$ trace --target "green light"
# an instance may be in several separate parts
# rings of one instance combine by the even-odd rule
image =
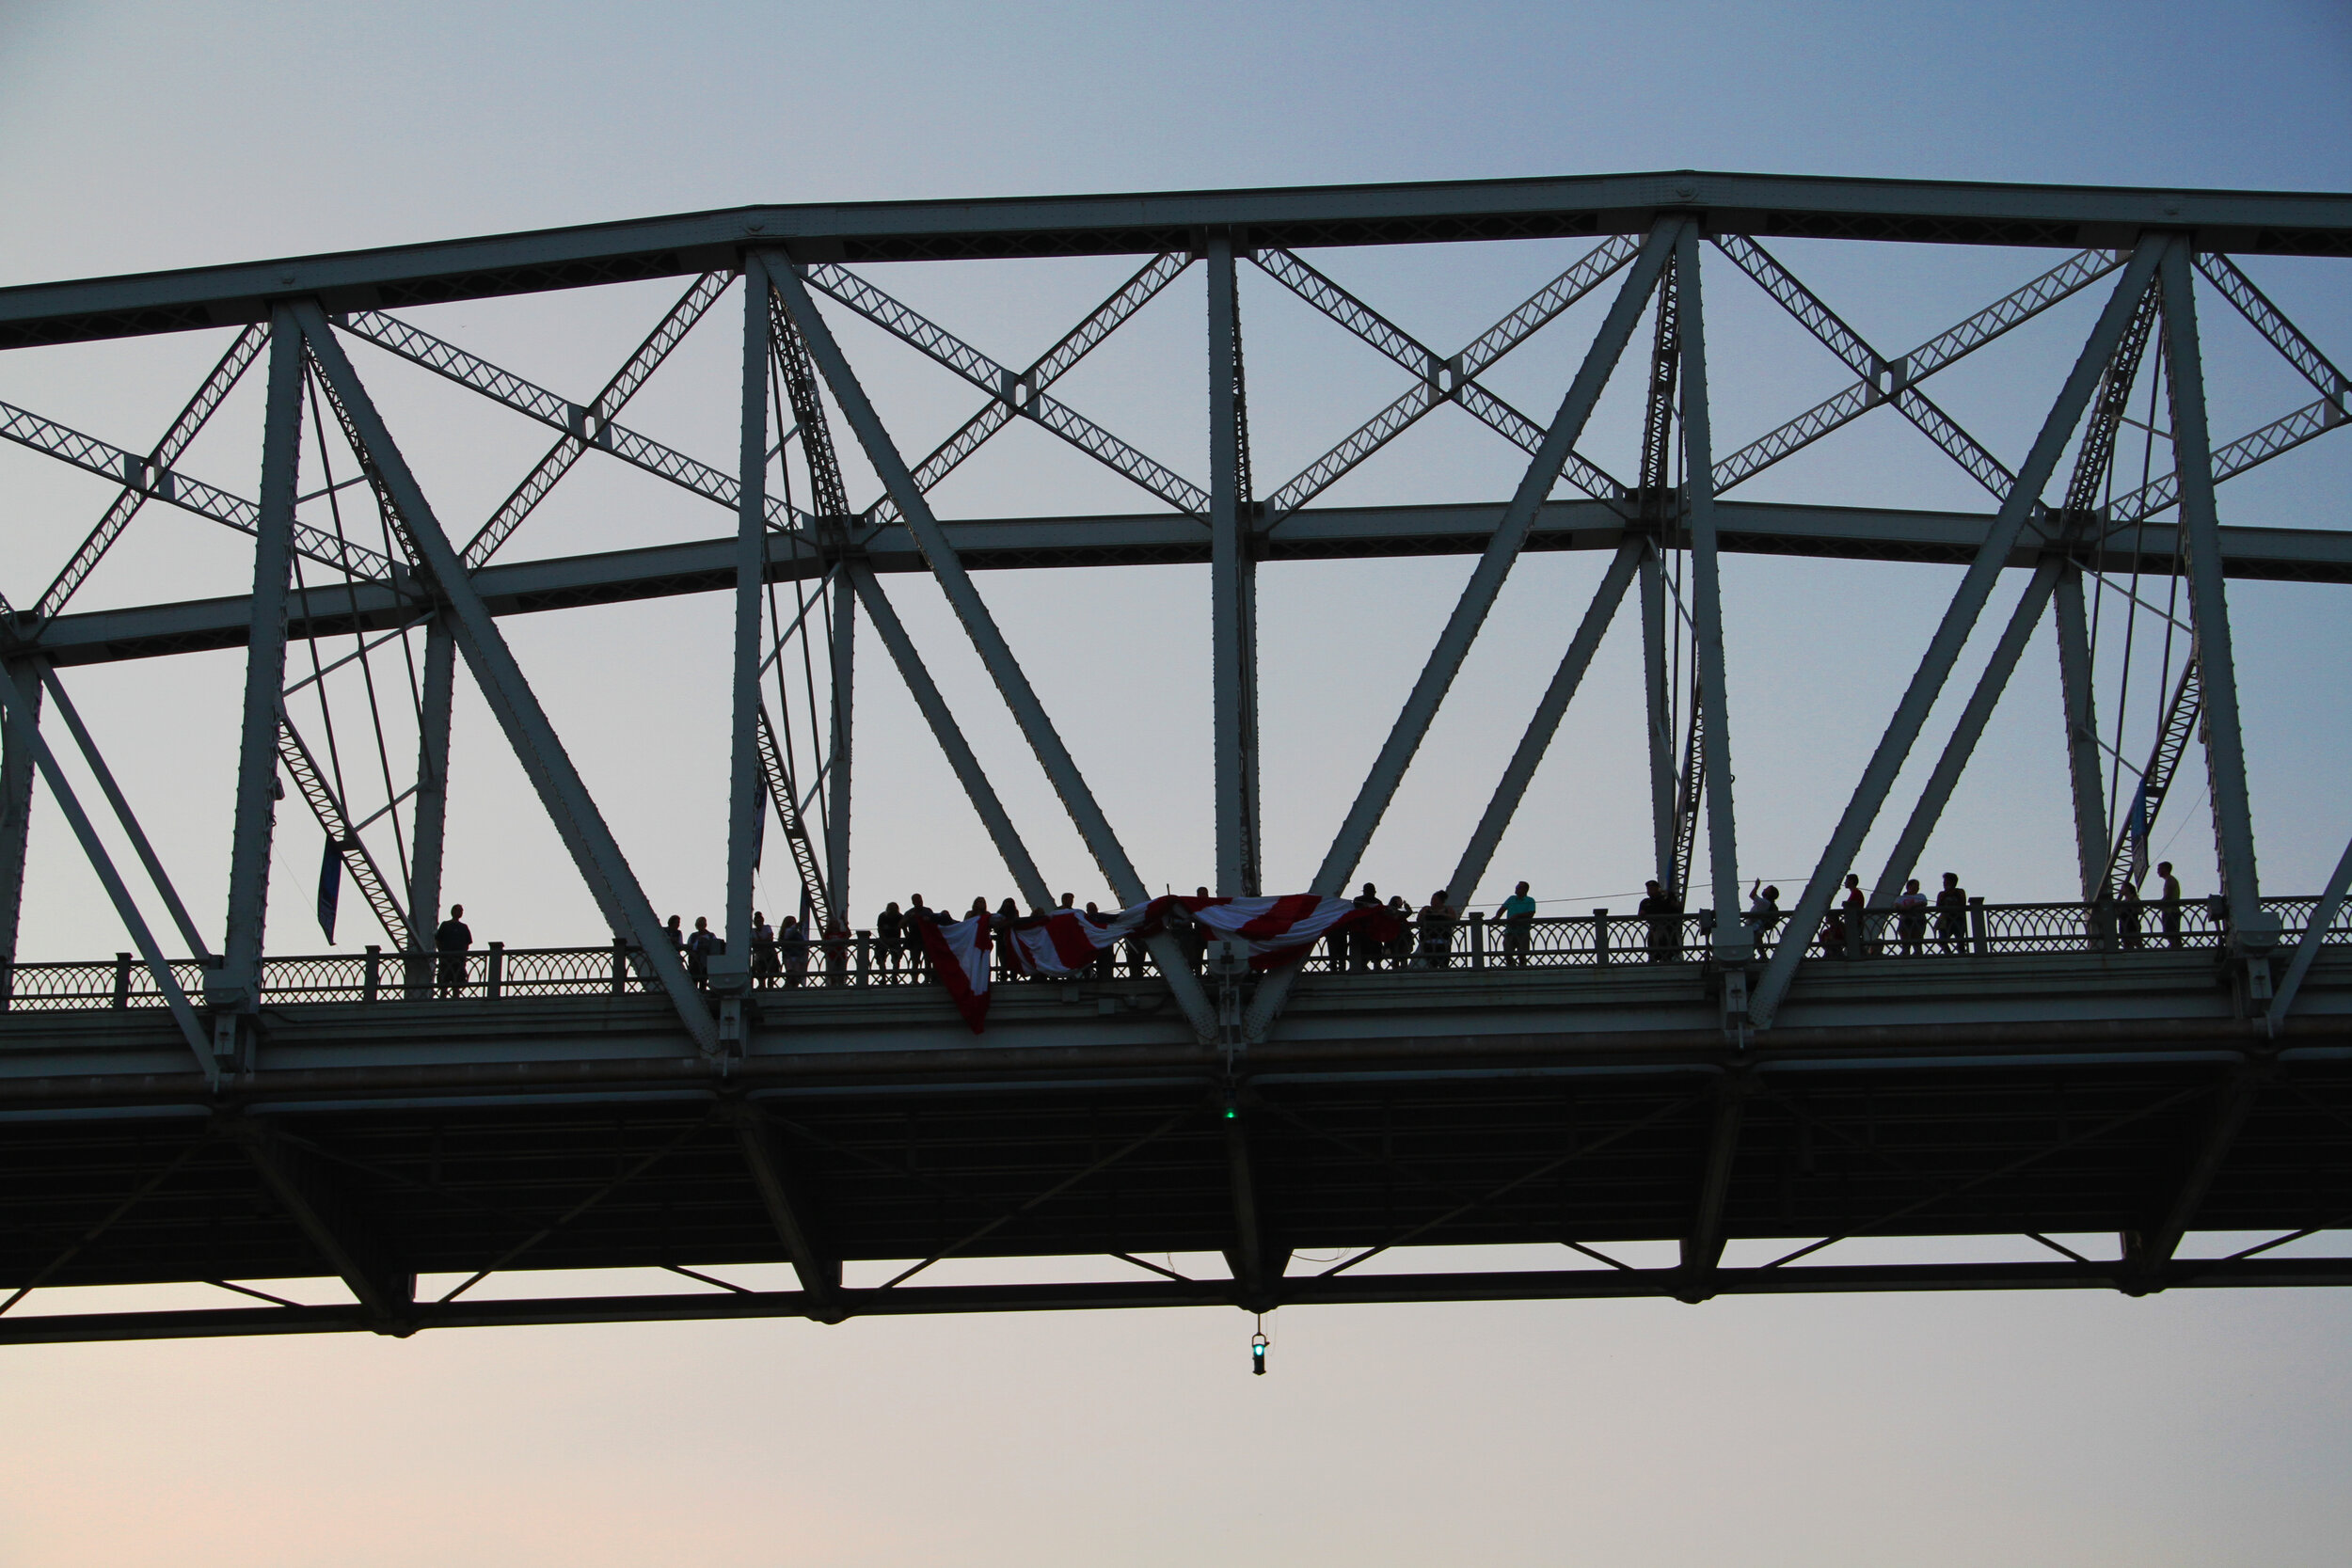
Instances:
[[[1237,1119],[1238,1112],[1236,1107],[1230,1105],[1225,1108],[1224,1114],[1225,1119]]]

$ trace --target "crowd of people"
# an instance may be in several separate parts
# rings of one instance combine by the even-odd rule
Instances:
[[[815,960],[830,984],[845,983],[856,943],[883,983],[923,980],[930,962],[922,929],[990,913],[1007,973],[1016,927],[1025,916],[1009,896],[993,910],[983,895],[959,917],[914,895],[904,906],[893,900],[877,915],[869,935],[834,925],[821,932],[791,913],[771,927],[761,911],[753,913],[748,974],[756,989],[804,987]],[[1956,955],[1971,951],[1970,897],[1956,873],[1946,872],[1931,897],[1911,878],[1889,910],[1872,911],[1858,875],[1850,875],[1810,942],[1823,957],[1895,956]],[[1350,904],[1355,911],[1385,912],[1388,921],[1357,923],[1321,939],[1332,971],[1444,970],[1457,962],[1455,932],[1471,916],[1442,888],[1417,909],[1400,895],[1385,898],[1367,881]],[[2171,862],[2157,864],[2158,890],[2146,899],[2129,879],[2091,905],[2092,937],[2124,950],[2139,950],[2150,941],[2146,921],[2153,914],[2155,937],[2170,949],[2183,947],[2183,892]],[[1647,962],[1669,962],[1684,957],[1688,923],[1683,900],[1658,880],[1650,880],[1635,910]],[[1522,880],[1484,923],[1501,934],[1496,955],[1505,968],[1529,964],[1538,907]],[[725,953],[725,940],[699,916],[690,933],[673,914],[663,929],[693,985],[708,988],[713,958]],[[473,941],[460,904],[434,933],[438,994],[457,995],[467,984],[467,956]],[[1758,881],[1752,886],[1742,924],[1751,945],[1768,944],[1788,916],[1780,906],[1781,889]],[[1099,979],[1149,974],[1149,957],[1141,936],[1104,944],[1088,973]],[[1179,918],[1168,931],[1194,970],[1203,967],[1209,943],[1200,924]],[[1025,919],[1073,911],[1098,927],[1112,925],[1114,915],[1064,893],[1057,910],[1032,909]],[[1701,937],[1712,937],[1715,911],[1702,909],[1695,919]],[[1202,886],[1193,903],[1212,898]]]

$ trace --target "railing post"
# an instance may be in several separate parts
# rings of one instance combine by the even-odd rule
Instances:
[[[1968,901],[1969,922],[1973,956],[1985,956],[1989,950],[1984,897],[1972,895]]]
[[[502,994],[503,964],[504,951],[502,942],[494,941],[487,943],[487,954],[485,962],[485,999],[497,999]]]
[[[133,955],[127,952],[117,952],[116,959],[112,1006],[118,1009],[127,1008]]]
[[[1486,917],[1482,912],[1474,911],[1469,915],[1470,968],[1481,969],[1486,968],[1486,945],[1485,942]]]
[[[618,996],[624,993],[626,987],[629,943],[625,937],[616,936],[612,939],[611,967],[611,994]]]
[[[365,948],[363,992],[363,1001],[372,1004],[378,1000],[382,949],[379,943],[370,943]]]
[[[870,985],[872,935],[870,930],[859,929],[854,932],[855,953],[855,985],[862,988]]]
[[[1610,942],[1609,920],[1609,911],[1603,908],[1594,910],[1595,940],[1594,948],[1597,965],[1605,966],[1609,963]]]

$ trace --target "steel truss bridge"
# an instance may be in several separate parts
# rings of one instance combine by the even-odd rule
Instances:
[[[2317,896],[2271,897],[2259,886],[2225,585],[2230,577],[2352,583],[2352,532],[2221,523],[2217,486],[2347,422],[2347,378],[2256,285],[2269,256],[2352,259],[2352,198],[1688,174],[740,211],[0,291],[0,350],[205,332],[223,352],[160,440],[120,444],[0,403],[0,436],[103,481],[100,518],[50,587],[5,608],[0,857],[0,1339],[24,1341],[659,1319],[1131,1307],[1857,1291],[2352,1284],[2352,1259],[2280,1250],[2352,1223],[2352,849]],[[505,640],[503,617],[692,593],[733,595],[726,942],[747,953],[755,854],[772,816],[819,927],[848,926],[855,644],[863,621],[906,686],[1025,900],[1051,890],[892,607],[886,578],[927,572],[942,590],[1117,899],[1146,888],[975,584],[985,569],[1204,562],[1213,610],[1216,891],[1260,893],[1254,571],[1260,561],[1466,554],[1477,563],[1311,883],[1346,887],[1514,562],[1526,550],[1603,551],[1609,564],[1450,884],[1474,889],[1625,597],[1642,620],[1655,874],[1688,908],[1667,941],[1625,911],[1544,923],[1523,965],[1473,921],[1444,962],[1249,975],[1158,937],[1106,975],[1000,988],[984,1038],[853,932],[854,959],[798,989],[755,987],[739,956],[692,984]],[[1773,929],[1743,924],[1733,780],[1740,680],[1724,657],[1722,552],[1948,562],[1965,571],[1809,879]],[[2055,622],[2081,894],[2073,905],[1973,911],[1966,931],[1908,953],[1893,908],[2029,638]],[[424,978],[441,878],[451,705],[464,665],[608,923],[612,942],[563,953],[480,952],[454,995]],[[80,665],[246,648],[226,925],[194,919],[68,691]],[[1311,466],[1274,486],[1252,463],[1238,277],[1291,293],[1397,366],[1399,391]],[[1205,273],[1209,469],[1196,483],[1064,403],[1054,384],[1196,265]],[[424,330],[414,307],[666,278],[684,291],[602,388],[577,402]],[[1767,248],[1785,237],[1851,242],[1899,266],[1922,245],[2018,249],[2018,287],[1907,353],[1870,344]],[[1579,241],[1576,260],[1457,352],[1423,343],[1311,259],[1343,247]],[[1025,366],[999,363],[886,292],[893,263],[1132,256],[1128,280]],[[437,510],[361,374],[435,374],[545,428],[546,452],[486,519]],[[1702,283],[1761,292],[1846,368],[1846,389],[1736,448],[1711,429]],[[1966,513],[1746,502],[1740,484],[1865,416],[1912,424],[1988,494]],[[619,462],[714,503],[733,528],[700,542],[522,561],[501,551],[558,483]],[[927,495],[982,444],[1026,420],[1142,491],[1133,515],[942,519]],[[2062,382],[2017,390],[2044,414],[2030,450],[1996,456],[1933,400],[1937,374],[2077,293],[2099,309]],[[1408,427],[1451,406],[1520,449],[1524,474],[1508,499],[1368,509],[1321,499]],[[144,515],[184,513],[246,536],[250,596],[89,610],[76,593]],[[129,951],[86,965],[15,961],[37,789],[88,857],[122,921]],[[264,901],[281,797],[318,818],[327,887],[357,886],[384,935],[364,957],[264,953]],[[630,428],[627,405],[704,316],[742,343],[736,455],[708,464]],[[2119,903],[2178,767],[2201,749],[2222,893],[2168,916]],[[971,384],[976,411],[926,451],[879,417],[834,330],[853,315]],[[2240,436],[2209,428],[2202,342],[2236,317],[2309,384],[2309,401]],[[1815,937],[1947,685],[1974,688],[1863,912]],[[1557,409],[1520,413],[1482,380],[1496,362],[1588,296],[1601,318]],[[214,414],[247,384],[262,413],[258,492],[209,483],[183,464]],[[492,1299],[484,1278],[612,1267],[668,1270],[664,1291]],[[220,1285],[219,1306],[44,1314],[51,1291],[146,1284]],[[1645,376],[1639,451],[1579,445],[1612,373]],[[2026,587],[1988,661],[1963,673],[1962,654],[2005,572]],[[1077,1284],[971,1280],[974,1260],[1045,1258]],[[1419,1249],[1488,1244],[1515,1265],[1448,1273]],[[884,494],[851,502],[835,436],[859,447]],[[303,1306],[274,1280],[333,1279],[343,1301]],[[796,1289],[747,1287],[730,1269],[789,1262]],[[1625,1244],[1663,1242],[1672,1263],[1629,1262]]]

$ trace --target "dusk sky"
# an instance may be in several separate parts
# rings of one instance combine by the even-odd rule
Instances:
[[[2318,1291],[1354,1307],[1277,1312],[1272,1376],[1248,1376],[1248,1317],[1224,1311],[514,1330],[18,1349],[0,1354],[0,1568],[437,1563],[458,1568],[685,1562],[852,1568],[1305,1563],[2271,1564],[2340,1561],[2352,1522],[2352,1299]],[[2335,0],[2228,5],[639,5],[0,4],[0,286],[745,205],[1699,169],[2190,188],[2352,190],[2352,8]],[[1800,886],[1959,574],[1945,567],[1732,557],[1724,565],[1743,870]],[[1211,876],[1205,572],[989,573],[980,584],[1153,890]],[[514,619],[506,632],[661,912],[721,915],[728,603],[705,596]],[[1304,886],[1470,566],[1466,559],[1269,566],[1261,577],[1269,893]],[[2352,650],[2339,589],[2244,582],[2231,587],[2265,892],[2315,892],[2352,832],[2341,685]],[[1559,553],[1520,564],[1364,869],[1418,898],[1448,871],[1603,562]],[[223,907],[241,654],[72,671],[70,684],[201,922]],[[1648,835],[1630,604],[1477,900],[1524,876],[1562,913],[1637,898]],[[854,910],[1012,890],[877,645],[862,644]],[[1930,851],[1995,900],[2069,897],[2074,875],[2053,652],[2040,635]],[[592,905],[480,702],[460,679],[447,887],[483,935],[520,946],[601,942]],[[1288,477],[1400,388],[1397,371],[1247,268],[1241,293],[1261,487]],[[2059,260],[2044,251],[1773,243],[1882,351],[1905,350]],[[1199,268],[1069,380],[1069,400],[1195,479],[1207,471]],[[0,397],[144,451],[226,342],[219,332],[0,356]],[[1446,353],[1541,286],[1582,247],[1547,243],[1318,253],[1317,263]],[[418,310],[418,322],[576,398],[594,390],[683,282]],[[1137,264],[1098,259],[876,270],[875,279],[1006,361],[1025,364]],[[1705,272],[1718,453],[1834,392],[1846,372],[1714,254]],[[479,522],[547,438],[420,372],[354,352],[445,517]],[[901,577],[888,587],[1054,883],[1103,897],[1096,874],[934,589]],[[1985,495],[1907,426],[1869,420],[1756,482],[1745,498],[1990,510]],[[1947,406],[2014,468],[2105,295],[2094,288],[1951,374]],[[726,515],[616,467],[568,485],[515,540],[516,560],[723,533]],[[1023,426],[941,489],[946,517],[1146,510],[1140,494]],[[0,591],[32,601],[108,499],[107,486],[12,446],[0,452]],[[89,607],[244,591],[251,554],[202,520],[152,506],[86,592]],[[1524,460],[1454,412],[1332,492],[1346,502],[1503,499]],[[632,408],[631,422],[723,467],[734,453],[733,295]],[[129,945],[50,804],[38,806],[22,955],[94,958]],[[2343,529],[2352,438],[2335,434],[2222,488],[2223,522]],[[2204,314],[2215,437],[2225,441],[2309,400],[2309,390],[2217,300]],[[969,411],[970,390],[856,323],[840,335],[884,415],[918,453]],[[2344,263],[2254,258],[2247,269],[2338,363],[2352,363]],[[1587,301],[1495,375],[1530,413],[1555,408],[1603,307]],[[282,812],[270,948],[314,952],[315,830]],[[258,470],[258,376],[185,466],[249,495]],[[2199,768],[2156,835],[2201,894],[2214,879]],[[1581,445],[1632,470],[1641,378],[1620,373]],[[87,1293],[87,1307],[216,1300],[199,1289]],[[1903,776],[1906,804],[1958,706],[1950,698]],[[1962,667],[1971,680],[2018,589],[2009,582]],[[348,892],[339,947],[372,940]],[[2153,721],[2137,676],[2125,745]],[[852,455],[852,502],[880,488]],[[772,855],[761,896],[791,898]]]

